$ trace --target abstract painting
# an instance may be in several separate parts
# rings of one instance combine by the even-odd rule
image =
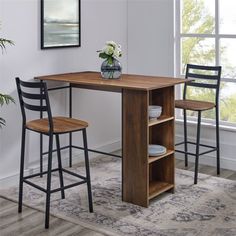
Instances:
[[[81,40],[80,32],[81,34],[80,15],[80,0],[41,0],[41,49],[55,48],[70,47],[79,47],[81,44]]]

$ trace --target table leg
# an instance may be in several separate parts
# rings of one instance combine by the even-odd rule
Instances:
[[[122,197],[123,201],[129,202],[138,205],[146,207],[148,206],[148,188],[149,180],[148,157],[147,159],[148,151],[148,91],[144,91],[123,89],[122,94],[122,124],[123,148],[122,171]]]

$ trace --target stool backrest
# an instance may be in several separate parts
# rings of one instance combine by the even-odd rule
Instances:
[[[183,93],[183,99],[186,99],[187,92],[187,88],[190,87],[196,87],[201,88],[214,89],[215,91],[215,103],[217,106],[219,99],[220,82],[221,76],[221,66],[205,66],[199,65],[187,64],[186,73],[185,78],[188,79],[190,78],[195,80],[187,83],[185,83]]]
[[[25,109],[27,109],[32,111],[39,112],[41,115],[43,111],[47,113],[47,114],[49,126],[49,132],[53,132],[53,125],[51,109],[48,94],[47,86],[45,82],[27,82],[20,80],[17,76],[16,81],[17,89],[18,93],[21,110],[23,122],[23,125],[27,124],[26,123],[26,113]]]

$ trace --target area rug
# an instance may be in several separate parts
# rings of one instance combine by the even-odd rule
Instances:
[[[199,174],[199,180],[197,185],[193,185],[193,172],[182,170],[176,170],[176,190],[174,194],[166,193],[152,201],[148,209],[127,203],[121,201],[121,160],[117,158],[100,156],[94,159],[90,162],[91,170],[93,199],[94,205],[94,213],[88,213],[87,190],[85,185],[79,186],[66,190],[66,199],[60,200],[60,193],[52,194],[51,213],[56,216],[78,224],[82,223],[91,228],[107,234],[107,235],[162,236],[188,236],[192,235],[205,236],[211,235],[218,236],[231,236],[236,235],[236,182],[206,175]],[[25,184],[24,187],[24,203],[28,206],[44,211],[45,194]],[[1,195],[9,199],[17,201],[18,187],[12,188],[1,191]],[[84,167],[81,163],[76,168],[72,168],[73,171],[84,174]],[[36,177],[33,181],[44,187],[45,178],[40,178]],[[52,177],[53,187],[58,187],[59,180],[57,174]],[[70,183],[74,181],[74,177],[65,176],[66,183]]]

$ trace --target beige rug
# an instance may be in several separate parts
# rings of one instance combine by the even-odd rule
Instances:
[[[218,236],[231,236],[236,235],[236,182],[232,181],[200,174],[198,185],[193,185],[193,172],[176,169],[176,189],[175,194],[166,193],[152,201],[149,208],[144,208],[130,204],[121,201],[121,159],[110,157],[99,157],[91,161],[92,188],[94,207],[94,213],[88,213],[87,192],[86,185],[82,185],[71,189],[66,190],[66,199],[60,200],[60,193],[52,194],[51,210],[52,214],[56,216],[72,222],[77,223],[110,235],[165,236],[188,236],[192,235],[205,236],[211,235]],[[24,187],[24,203],[37,209],[44,210],[45,194],[25,184]],[[9,199],[17,201],[18,187],[1,191],[1,195]],[[45,178],[34,178],[34,182],[44,186],[45,180]],[[81,163],[81,166],[71,169],[79,173],[84,173],[84,167]],[[56,174],[52,179],[54,188],[58,186],[59,180]],[[67,183],[73,182],[74,178],[66,175],[65,178]]]

